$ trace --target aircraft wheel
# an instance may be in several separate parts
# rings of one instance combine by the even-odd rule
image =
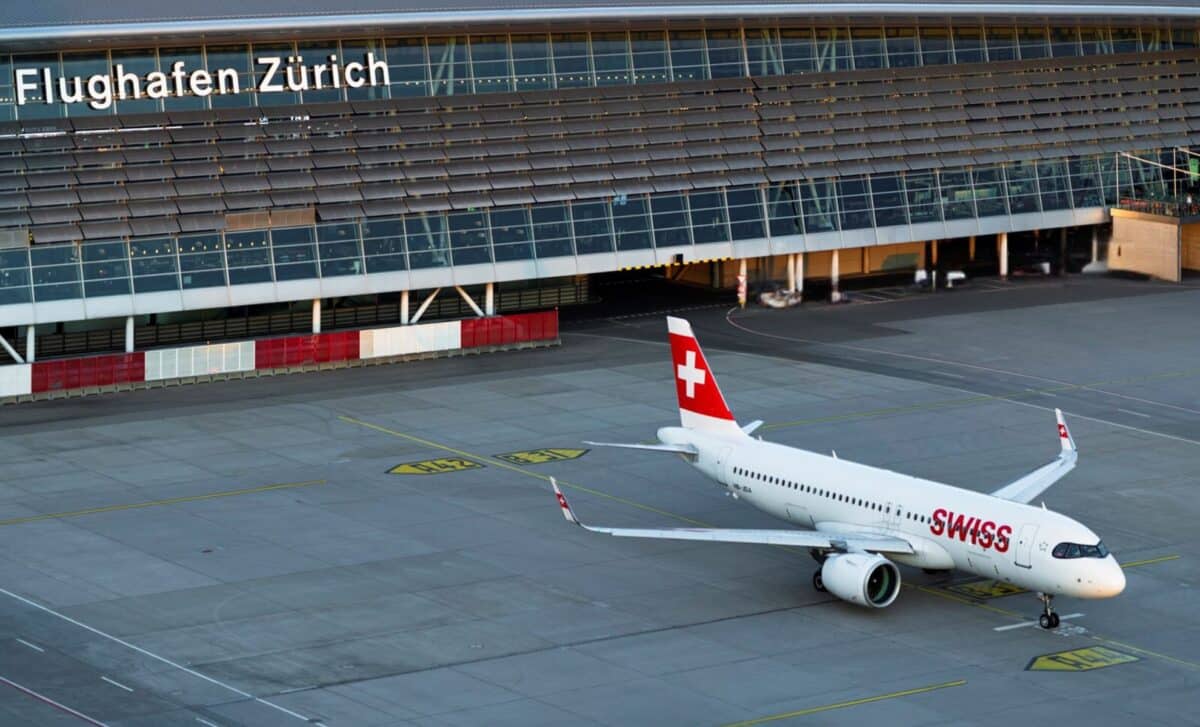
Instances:
[[[824,587],[822,575],[820,569],[813,573],[813,585],[816,591],[823,593],[826,592],[826,588]]]
[[[1039,618],[1039,625],[1044,629],[1052,629],[1057,625],[1054,618],[1049,614],[1044,613]]]
[[[1058,628],[1060,624],[1060,615],[1055,613],[1050,614],[1051,624],[1051,628]]]

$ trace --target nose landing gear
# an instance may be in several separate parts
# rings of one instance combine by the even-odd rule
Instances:
[[[1053,610],[1052,603],[1053,595],[1039,593],[1038,596],[1043,604],[1043,612],[1039,618],[1039,624],[1042,628],[1047,630],[1057,628],[1060,624],[1060,616]]]

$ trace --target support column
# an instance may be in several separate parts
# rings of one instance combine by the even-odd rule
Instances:
[[[28,325],[26,331],[26,362],[31,363],[35,361],[36,357],[36,325]]]
[[[1091,232],[1091,263],[1094,264],[1098,262],[1098,228],[1093,225]]]
[[[494,288],[494,283],[490,282],[486,284],[485,291],[485,302],[484,311],[487,316],[495,316],[495,311]]]
[[[805,261],[806,253],[800,252],[795,255],[796,290],[797,295],[803,295],[805,272]]]
[[[739,260],[739,271],[737,281],[737,292],[739,305],[744,308],[747,301],[747,288],[748,284],[747,271],[747,260],[743,258]]]
[[[127,316],[125,320],[125,353],[133,353],[135,348],[134,325],[134,316]]]
[[[476,315],[478,317],[484,317],[484,312],[476,303],[470,295],[460,286],[455,286],[455,290],[459,293],[460,297],[464,300]]]
[[[1002,232],[997,235],[997,251],[999,262],[999,272],[1001,279],[1007,279],[1009,272],[1008,239],[1008,233]]]
[[[401,292],[400,312],[401,324],[404,325],[408,325],[410,321],[410,292],[406,290]]]
[[[1068,254],[1068,227],[1060,228],[1059,243],[1059,276],[1064,278],[1067,274]]]
[[[830,301],[836,303],[841,301],[841,295],[839,289],[839,249],[835,248],[832,252],[830,277],[831,279],[831,292]]]
[[[417,323],[423,314],[436,298],[441,289],[437,288],[431,292],[418,308],[411,320],[411,323]]]
[[[976,237],[971,235],[968,239],[968,245],[969,261],[974,263],[976,256]]]
[[[790,293],[795,291],[796,287],[796,283],[795,254],[789,254],[786,258],[787,285],[786,292]]]
[[[312,323],[312,333],[317,334],[321,332],[321,299],[317,298],[312,300],[312,313],[311,317]]]

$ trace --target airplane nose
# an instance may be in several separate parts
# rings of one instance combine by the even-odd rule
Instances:
[[[1126,585],[1126,577],[1124,571],[1118,562],[1110,556],[1111,560],[1103,578],[1099,579],[1097,584],[1099,593],[1098,596],[1103,598],[1118,596],[1123,591]]]

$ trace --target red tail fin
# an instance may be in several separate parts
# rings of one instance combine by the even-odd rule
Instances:
[[[689,322],[681,318],[667,317],[673,368],[682,426],[693,429],[742,434],[721,392],[714,375],[693,333]]]

